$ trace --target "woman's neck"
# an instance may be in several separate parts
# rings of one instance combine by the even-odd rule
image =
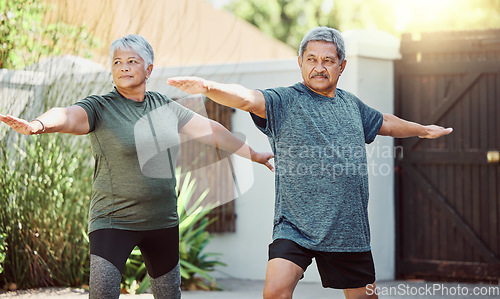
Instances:
[[[145,93],[146,89],[144,84],[144,86],[133,88],[124,88],[116,87],[118,92],[123,96],[128,99],[135,101],[140,102],[144,101],[145,97]]]

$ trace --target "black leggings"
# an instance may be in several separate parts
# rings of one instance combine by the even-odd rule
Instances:
[[[179,231],[178,226],[170,228],[146,231],[134,231],[114,229],[101,229],[94,231],[89,234],[90,244],[90,253],[102,257],[114,265],[122,275],[127,260],[135,246],[138,246],[141,251],[148,273],[152,278],[156,278],[165,274],[174,268],[179,263]]]

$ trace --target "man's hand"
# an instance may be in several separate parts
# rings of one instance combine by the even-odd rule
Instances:
[[[22,119],[8,115],[4,115],[0,114],[0,121],[1,121],[8,125],[17,132],[21,134],[28,135],[33,135],[35,134],[42,129],[42,125],[38,121],[34,122],[29,122],[23,119]]]
[[[385,113],[383,116],[383,122],[381,127],[377,135],[396,137],[394,138],[404,138],[417,136],[421,138],[425,138],[432,139],[440,137],[446,135],[450,134],[453,130],[452,128],[446,128],[436,125],[424,125],[402,119],[392,114]]]
[[[189,94],[204,94],[210,91],[210,87],[209,86],[208,81],[198,77],[192,77],[186,76],[184,77],[175,77],[167,79],[167,84],[175,87]]]
[[[270,159],[274,158],[274,155],[272,153],[266,152],[252,152],[251,156],[252,154],[251,160],[258,163],[262,164],[269,168],[272,172],[274,172],[274,168],[269,161]]]
[[[433,139],[446,135],[450,134],[453,130],[452,128],[445,128],[440,126],[434,125],[426,125],[428,126],[424,126],[426,133],[425,135],[417,136],[420,138],[424,138]]]

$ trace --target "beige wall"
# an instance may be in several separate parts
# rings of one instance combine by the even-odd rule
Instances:
[[[265,35],[252,25],[223,10],[215,9],[208,0],[55,0],[44,0],[53,5],[53,9],[46,15],[46,22],[51,23],[59,21],[77,26],[85,25],[87,31],[96,36],[101,42],[100,47],[94,51],[95,55],[92,59],[108,66],[108,50],[112,41],[127,34],[139,34],[145,37],[151,44],[155,52],[155,67],[174,66],[199,65],[221,63],[237,63],[249,61],[293,58],[295,54],[295,50],[283,43]]]

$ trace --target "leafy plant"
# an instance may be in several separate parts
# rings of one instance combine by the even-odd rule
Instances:
[[[201,206],[202,201],[209,191],[207,189],[190,208],[186,210],[186,203],[190,203],[193,194],[195,189],[196,181],[187,173],[180,185],[178,205],[178,210],[180,221],[179,228],[180,242],[179,246],[182,283],[183,289],[197,289],[214,290],[221,289],[220,285],[216,283],[215,279],[208,274],[214,270],[217,265],[225,266],[225,264],[212,258],[221,254],[214,253],[204,253],[205,248],[211,240],[211,236],[206,230],[207,226],[216,219],[215,218],[209,221],[207,215],[212,209]],[[179,172],[177,177],[180,178]]]
[[[2,277],[4,282],[15,283],[18,289],[58,285],[79,286],[88,282],[89,247],[86,232],[92,169],[81,161],[81,157],[89,156],[89,147],[81,139],[78,147],[67,135],[23,136],[16,142],[7,143],[8,136],[0,141],[0,170],[1,174],[0,179],[0,230],[6,234],[6,253]]]
[[[126,263],[122,277],[122,281],[121,286],[122,291],[131,294],[141,294],[150,286],[149,281],[149,276],[145,274],[147,274],[145,265],[140,251],[137,246],[132,252]]]
[[[0,282],[10,283],[18,288],[28,288],[58,285],[77,286],[88,284],[89,266],[89,254],[88,237],[86,233],[92,174],[90,146],[87,138],[58,134],[38,136],[22,136],[2,124],[0,130],[0,230],[5,236],[3,272],[0,276]],[[60,22],[47,24],[43,16],[52,7],[42,0],[0,0],[0,68],[18,69],[39,62],[40,58],[65,53],[87,57],[96,41],[83,27],[74,27]],[[3,71],[4,77],[0,82],[0,113],[8,113],[26,119],[32,119],[51,107],[63,107],[73,103],[85,89],[79,87],[83,84],[93,88],[97,84],[90,84],[54,68],[36,69],[36,65],[30,67],[33,71]]]
[[[39,58],[50,55],[59,55],[63,53],[70,53],[77,55],[89,56],[86,50],[94,45],[98,44],[97,39],[87,32],[84,26],[78,27],[72,26],[61,22],[49,23],[44,22],[44,17],[46,13],[51,7],[41,0],[0,0],[0,68],[19,69],[39,61]]]
[[[209,253],[205,253],[204,250],[211,238],[210,234],[206,230],[207,226],[215,219],[209,221],[207,215],[211,210],[210,208],[202,207],[201,204],[208,191],[204,192],[186,212],[185,203],[191,202],[194,191],[196,187],[196,181],[192,179],[190,173],[187,173],[182,180],[178,180],[178,195],[179,235],[180,241],[179,245],[181,278],[183,289],[190,289],[219,290],[221,287],[210,274],[216,266],[220,265],[225,266],[225,264],[213,258],[221,254]],[[136,247],[127,261],[122,279],[122,290],[132,294],[139,294],[146,290],[149,286],[149,278],[146,274],[146,269],[139,249]],[[177,178],[181,178],[179,169],[177,172]]]
[[[3,264],[5,259],[6,253],[5,254],[6,246],[6,241],[5,243],[6,234],[4,234],[0,229],[0,274],[2,273],[4,269]]]

